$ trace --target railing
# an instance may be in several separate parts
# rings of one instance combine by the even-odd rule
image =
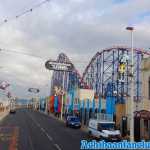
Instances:
[[[111,114],[98,113],[97,112],[96,117],[95,119],[103,121],[113,121],[113,115]]]

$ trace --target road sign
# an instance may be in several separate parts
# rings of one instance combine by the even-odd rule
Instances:
[[[68,72],[73,70],[73,65],[70,63],[61,63],[56,61],[48,60],[47,62],[46,60],[45,66],[47,69],[57,71],[67,71]]]
[[[39,93],[41,91],[39,89],[35,88],[29,88],[28,91],[34,93]]]
[[[11,85],[5,81],[2,81],[0,84],[0,89],[5,90],[7,90],[5,89]]]
[[[11,98],[11,93],[9,91],[7,94],[8,99],[9,98]]]

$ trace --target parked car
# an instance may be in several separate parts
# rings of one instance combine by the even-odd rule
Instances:
[[[9,113],[16,113],[16,110],[12,109],[11,109]]]
[[[95,119],[90,119],[89,122],[88,129],[89,135],[103,140],[108,141],[113,141],[113,142],[117,141],[121,141],[121,134],[119,130],[115,130],[115,122],[111,121],[103,121]]]
[[[81,128],[81,122],[79,118],[80,117],[72,116],[68,116],[66,120],[66,126],[68,127]]]
[[[9,105],[10,109],[9,113],[16,113],[16,109],[15,104],[14,102],[10,102],[10,107]]]

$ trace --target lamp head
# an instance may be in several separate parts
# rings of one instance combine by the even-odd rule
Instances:
[[[129,26],[125,28],[127,29],[125,30],[133,31],[134,29],[134,27]]]

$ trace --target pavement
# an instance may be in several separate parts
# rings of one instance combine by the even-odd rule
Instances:
[[[3,112],[0,112],[0,121],[4,119],[2,118],[5,118],[8,114],[9,112],[7,110]]]
[[[0,150],[76,150],[80,149],[80,140],[85,139],[89,138],[88,137],[87,133],[79,129],[77,129],[67,128],[64,123],[51,116],[46,115],[36,111],[25,109],[19,109],[21,110],[17,110],[16,114],[10,114],[5,117],[1,123],[0,121]]]

